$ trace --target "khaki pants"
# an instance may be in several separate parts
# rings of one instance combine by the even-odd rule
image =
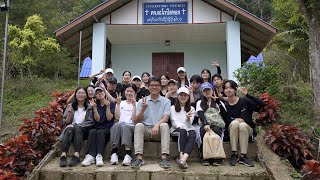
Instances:
[[[252,129],[247,123],[243,122],[240,123],[239,121],[235,120],[234,120],[230,123],[229,128],[230,140],[232,151],[237,151],[238,142],[240,142],[240,148],[241,154],[247,154],[248,145],[249,137],[250,136],[252,135],[253,131]]]
[[[161,141],[161,153],[164,154],[169,154],[170,137],[170,133],[168,124],[166,123],[164,123],[160,124],[160,129],[158,135],[154,136],[151,137],[151,129],[153,128],[149,128],[145,127],[142,123],[137,123],[134,130],[134,142],[135,154],[143,154],[144,140],[148,141],[149,140]]]

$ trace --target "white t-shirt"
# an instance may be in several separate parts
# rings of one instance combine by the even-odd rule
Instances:
[[[189,122],[186,121],[187,117],[186,116],[187,112],[185,110],[182,106],[180,112],[176,112],[174,105],[169,109],[171,110],[170,117],[172,125],[171,129],[169,130],[172,132],[176,129],[178,128],[188,130],[186,131],[193,130],[194,130],[194,127],[192,126],[193,118],[194,120],[195,111],[194,107],[191,106],[191,111],[192,117],[191,117]]]
[[[135,126],[135,124],[133,120],[132,121],[132,117],[133,105],[132,104],[128,104],[125,100],[123,101],[121,101],[120,106],[120,113],[119,124],[124,123],[130,126]],[[117,104],[116,106],[118,106]]]
[[[73,125],[74,124],[82,124],[80,123],[84,122],[86,113],[86,110],[84,110],[84,107],[78,107],[78,108],[74,113]]]

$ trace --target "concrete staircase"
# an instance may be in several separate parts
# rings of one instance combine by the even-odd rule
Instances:
[[[243,165],[234,166],[230,166],[228,160],[230,157],[230,143],[224,143],[224,146],[227,157],[222,166],[202,166],[198,161],[198,151],[195,146],[188,162],[189,168],[185,170],[181,170],[175,161],[175,159],[178,155],[176,142],[170,142],[171,163],[172,167],[169,169],[164,169],[159,166],[160,154],[160,142],[145,142],[144,151],[145,165],[141,166],[140,170],[134,170],[129,167],[121,166],[122,158],[124,151],[120,150],[119,165],[111,165],[109,160],[110,156],[110,145],[106,146],[104,162],[106,164],[102,167],[97,167],[94,165],[87,167],[81,167],[83,166],[60,168],[59,165],[59,158],[61,151],[61,145],[57,144],[54,150],[51,151],[43,161],[41,167],[38,168],[38,173],[37,173],[29,179],[38,180],[87,180],[91,179],[96,180],[174,180],[207,180],[211,179],[228,180],[251,180],[255,179],[259,180],[270,179],[270,176],[257,157],[258,148],[256,143],[249,143],[248,154],[249,158],[255,161],[255,167],[247,167]],[[86,143],[84,143],[81,153],[81,162],[83,159],[84,154],[85,156]],[[69,151],[71,156],[73,150],[72,146]]]

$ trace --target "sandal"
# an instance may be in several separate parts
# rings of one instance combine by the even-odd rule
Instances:
[[[180,168],[183,169],[187,169],[188,167],[187,163],[179,159],[179,161],[177,158],[177,162]]]

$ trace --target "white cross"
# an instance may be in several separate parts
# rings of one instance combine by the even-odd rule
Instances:
[[[183,13],[184,15],[186,10],[185,11],[184,7],[182,11]]]
[[[148,9],[146,10],[145,11],[146,15],[148,15],[148,11],[149,13]]]

